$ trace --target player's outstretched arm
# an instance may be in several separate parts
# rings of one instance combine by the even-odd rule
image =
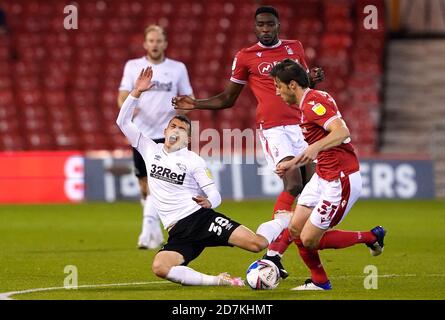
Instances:
[[[116,122],[133,147],[138,147],[139,142],[141,135],[141,133],[137,127],[132,121],[133,114],[136,107],[138,103],[138,99],[142,93],[148,90],[154,86],[151,82],[152,74],[152,68],[148,68],[142,70],[135,84],[135,88],[131,91],[130,95],[126,98],[121,108]]]
[[[244,85],[235,83],[230,80],[225,90],[221,93],[212,97],[204,99],[197,99],[187,96],[180,96],[172,98],[172,104],[175,109],[187,110],[200,109],[215,110],[228,108],[232,107],[243,89]]]

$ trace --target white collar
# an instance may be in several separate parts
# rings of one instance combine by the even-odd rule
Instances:
[[[163,153],[168,156],[170,155],[174,155],[175,154],[180,155],[188,150],[187,146],[184,147],[178,150],[170,152],[167,152],[165,149],[165,145],[163,145],[162,150]]]

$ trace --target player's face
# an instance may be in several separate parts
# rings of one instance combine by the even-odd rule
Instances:
[[[255,34],[257,38],[263,45],[268,46],[274,45],[278,42],[279,24],[278,20],[273,14],[267,13],[261,13],[256,16],[255,21]]]
[[[167,42],[163,34],[155,30],[150,32],[146,35],[145,40],[143,45],[150,59],[155,60],[161,60],[164,58],[164,54],[167,47]]]
[[[296,96],[293,90],[286,84],[282,82],[277,78],[275,78],[276,94],[282,98],[287,104],[291,105],[296,103]]]
[[[188,145],[190,138],[188,132],[189,132],[189,128],[187,123],[182,121],[178,119],[174,119],[170,121],[168,127],[164,130],[165,140],[165,145],[171,149],[178,150]]]

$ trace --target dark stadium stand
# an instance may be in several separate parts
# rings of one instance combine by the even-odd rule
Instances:
[[[0,150],[83,150],[128,148],[127,143],[114,123],[117,113],[116,96],[125,61],[144,54],[141,44],[143,30],[148,24],[157,23],[165,27],[169,35],[168,56],[186,62],[196,97],[206,97],[222,91],[228,79],[234,54],[240,49],[256,42],[253,32],[253,14],[259,2],[246,0],[228,1],[203,0],[195,1],[134,0],[102,1],[78,0],[79,20],[77,30],[64,30],[64,2],[27,0],[11,1],[0,0],[0,7],[5,11],[9,32],[0,34]],[[363,23],[363,3],[376,5],[379,9],[379,24],[384,25],[383,1],[373,0],[342,1],[300,0],[267,1],[278,8],[281,18],[281,38],[299,39],[305,47],[309,64],[323,66],[327,80],[316,88],[329,91],[336,100],[351,129],[354,143],[362,155],[378,151],[378,135],[381,101],[382,60],[385,41],[385,29],[380,27],[378,31],[365,29]],[[248,89],[244,91],[234,108],[218,112],[204,111],[191,113],[192,118],[200,121],[200,128],[246,128],[254,126],[256,101]]]

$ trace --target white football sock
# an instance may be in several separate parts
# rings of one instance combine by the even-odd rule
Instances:
[[[259,235],[263,236],[267,240],[269,244],[275,240],[280,234],[288,225],[290,218],[288,219],[282,218],[278,218],[264,223],[259,226],[256,232]]]
[[[140,236],[140,242],[148,242],[152,239],[155,239],[157,243],[163,242],[164,238],[160,224],[160,220],[156,210],[153,204],[152,196],[148,195],[145,200],[145,204],[143,210],[143,215],[142,232]]]
[[[184,266],[173,266],[170,270],[166,278],[167,279],[173,282],[183,284],[181,285],[203,286],[207,286],[218,285],[219,279],[217,276],[207,275],[196,271],[188,267]]]

